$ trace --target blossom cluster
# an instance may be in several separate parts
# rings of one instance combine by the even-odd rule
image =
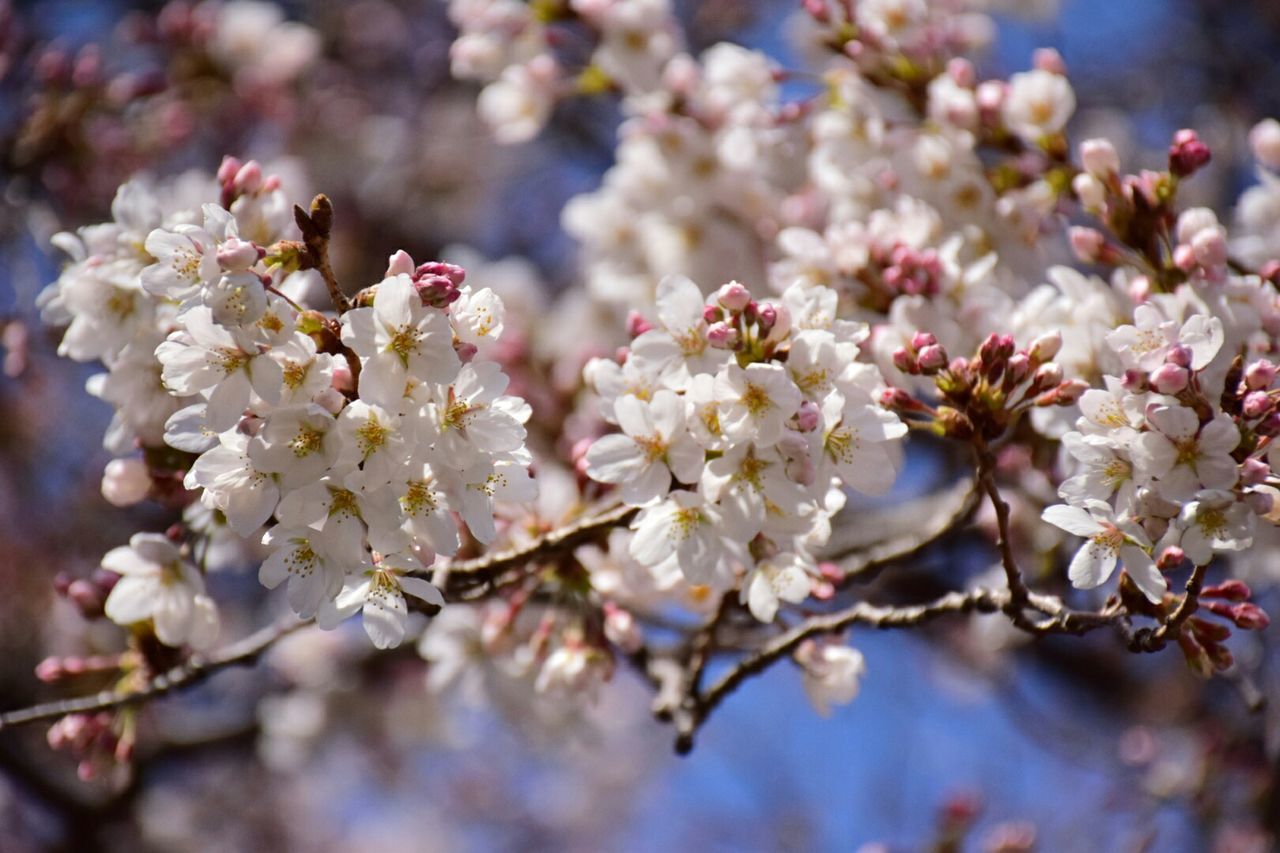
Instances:
[[[651,573],[658,588],[671,587],[677,580],[723,592],[741,583],[741,598],[760,621],[773,621],[780,602],[802,602],[822,580],[813,554],[829,537],[831,516],[844,505],[843,484],[872,495],[886,493],[897,475],[906,425],[875,401],[881,374],[874,366],[856,361],[860,344],[869,334],[865,325],[836,319],[836,293],[824,287],[793,286],[776,301],[755,301],[741,283],[724,284],[708,302],[688,278],[671,277],[659,286],[656,321],[633,318],[635,336],[622,361],[599,359],[586,366],[587,378],[599,396],[603,418],[621,430],[595,440],[584,454],[585,472],[595,480],[618,485],[623,502],[642,508],[632,524],[629,555]]]
[[[256,164],[227,159],[214,183],[191,175],[164,189],[132,181],[117,196],[114,221],[57,238],[73,260],[41,297],[47,320],[68,325],[59,351],[78,360],[101,360],[108,372],[91,380],[90,389],[117,409],[105,444],[122,457],[109,464],[102,491],[116,504],[134,503],[150,494],[187,503],[184,547],[156,534],[139,534],[103,559],[103,567],[124,576],[105,599],[105,614],[123,626],[150,620],[160,641],[169,645],[206,646],[216,635],[217,612],[193,559],[195,542],[219,536],[221,527],[267,547],[258,577],[269,588],[287,582],[289,605],[301,616],[330,627],[358,610],[375,646],[397,646],[406,632],[406,592],[438,608],[444,598],[423,575],[438,555],[454,555],[462,543],[458,518],[478,543],[495,541],[494,501],[532,498],[531,458],[524,446],[528,404],[506,393],[508,377],[482,354],[503,331],[503,305],[491,290],[467,286],[463,269],[444,263],[416,264],[404,251],[393,255],[382,281],[356,295],[358,305],[335,315],[301,307],[318,285],[296,237],[295,215],[278,183]],[[225,204],[198,201],[216,193]],[[143,456],[124,456],[136,446]]]

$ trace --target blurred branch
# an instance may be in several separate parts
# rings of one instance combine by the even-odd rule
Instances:
[[[262,653],[283,637],[312,623],[291,618],[285,621],[262,629],[209,655],[194,655],[182,664],[150,679],[140,689],[129,691],[105,691],[88,696],[39,704],[31,707],[0,713],[0,730],[18,725],[59,718],[68,714],[89,713],[142,703],[177,690],[185,689],[203,681],[219,670],[235,665],[252,665]]]

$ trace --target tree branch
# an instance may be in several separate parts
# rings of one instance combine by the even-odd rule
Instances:
[[[952,614],[1007,612],[1012,596],[1008,591],[980,589],[955,591],[927,603],[897,607],[876,606],[862,601],[835,613],[812,617],[779,635],[758,650],[746,656],[704,693],[692,697],[692,702],[685,702],[684,713],[675,715],[677,731],[676,750],[683,755],[692,749],[695,732],[707,718],[742,682],[767,670],[772,664],[789,655],[805,641],[816,636],[835,633],[858,624],[880,629],[909,628]],[[1069,633],[1081,634],[1112,625],[1122,617],[1121,613],[1072,611],[1057,597],[1037,595],[1031,606],[1053,614],[1050,619],[1037,622],[1028,621],[1030,631],[1039,634]]]
[[[195,654],[183,663],[151,679],[139,689],[130,691],[104,691],[88,696],[39,704],[31,707],[0,713],[0,730],[22,724],[54,719],[73,713],[90,713],[137,704],[194,686],[219,671],[231,666],[253,664],[261,654],[283,637],[312,623],[291,618],[283,622],[266,627],[209,655]]]
[[[572,550],[611,528],[628,524],[639,511],[636,507],[618,506],[549,532],[520,547],[492,553],[474,559],[455,562],[442,569],[443,579],[440,584],[446,595],[458,600],[468,601],[482,598],[502,583],[500,577],[504,572]]]

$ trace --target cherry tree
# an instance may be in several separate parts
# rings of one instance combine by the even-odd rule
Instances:
[[[57,233],[63,268],[37,300],[65,358],[101,366],[86,390],[113,408],[101,494],[115,506],[158,503],[169,526],[136,533],[101,556],[101,571],[65,589],[86,619],[114,623],[122,651],[105,659],[63,653],[39,665],[40,680],[66,683],[72,697],[0,712],[0,729],[45,721],[51,747],[73,753],[84,777],[127,767],[147,728],[146,706],[295,639],[361,625],[368,658],[410,645],[425,663],[430,691],[469,691],[569,714],[598,702],[625,669],[650,688],[651,708],[683,754],[743,682],[784,661],[797,667],[816,714],[853,701],[876,658],[858,649],[861,633],[997,614],[1017,642],[1100,633],[1129,653],[1182,656],[1192,677],[1250,679],[1232,636],[1269,626],[1248,584],[1280,525],[1278,362],[1280,319],[1280,122],[1263,118],[1248,136],[1259,179],[1229,216],[1184,200],[1212,152],[1193,128],[1176,132],[1159,169],[1125,163],[1112,140],[1069,135],[1078,101],[1062,56],[1043,49],[1009,79],[982,76],[974,59],[992,35],[980,2],[803,0],[793,14],[796,57],[781,58],[725,41],[695,51],[669,0],[450,0],[452,75],[474,84],[474,110],[499,144],[528,144],[563,110],[608,100],[623,119],[600,187],[570,199],[560,221],[579,246],[576,282],[547,305],[531,307],[526,275],[462,251],[437,261],[413,245],[363,263],[379,275],[342,279],[341,206],[266,163],[227,154],[214,171],[128,177],[114,193],[110,220]],[[261,91],[285,92],[319,59],[320,35],[265,3],[168,5],[159,24]],[[991,571],[928,595],[874,585],[971,528],[985,535]],[[222,620],[208,576],[244,563],[255,565],[263,598],[289,613],[250,631]],[[931,454],[955,474],[924,496],[904,497],[899,475]],[[74,687],[86,671],[108,686],[95,693]]]

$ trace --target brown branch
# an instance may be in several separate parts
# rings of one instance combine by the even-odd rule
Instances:
[[[137,690],[107,690],[93,695],[44,703],[21,709],[0,713],[0,730],[18,725],[59,718],[68,714],[98,712],[142,703],[198,684],[217,672],[231,666],[253,664],[262,653],[283,637],[311,623],[291,618],[283,622],[265,627],[250,635],[207,655],[194,654],[185,662],[152,678]]]
[[[697,729],[720,704],[746,680],[764,672],[773,664],[789,655],[805,641],[816,636],[836,633],[856,625],[887,629],[915,627],[942,617],[955,614],[1008,612],[1011,593],[1001,590],[976,589],[965,592],[954,591],[930,602],[911,606],[888,607],[859,602],[843,610],[830,614],[812,617],[779,635],[758,650],[744,657],[704,693],[693,697],[674,718],[677,729],[676,752],[683,754],[691,750]],[[1057,597],[1037,595],[1031,606],[1053,614],[1049,619],[1036,622],[1027,620],[1027,630],[1037,634],[1082,634],[1115,624],[1124,615],[1118,612],[1095,613],[1070,610]]]
[[[873,539],[861,541],[850,535],[843,536],[844,542],[827,548],[818,555],[819,559],[836,563],[844,572],[842,583],[864,579],[889,565],[909,559],[965,522],[973,512],[982,493],[976,480],[966,477],[944,489],[885,512],[883,519],[859,513],[857,527],[874,535]],[[899,534],[895,529],[905,524],[906,529]],[[838,528],[833,537],[840,535]],[[886,536],[885,530],[894,531]]]
[[[997,545],[1010,594],[1002,608],[1017,627],[1027,629],[1033,625],[1024,612],[1031,603],[1031,593],[1017,564],[1010,537],[1010,506],[1001,496],[995,480],[995,456],[980,436],[974,436],[974,447],[978,465],[978,483],[991,502],[997,521]]]
[[[1132,651],[1153,652],[1162,650],[1170,639],[1177,639],[1183,625],[1198,608],[1198,602],[1208,564],[1206,564],[1195,566],[1186,584],[1184,595],[1172,613],[1154,629],[1141,629],[1135,632],[1129,646]]]
[[[492,553],[474,559],[455,562],[443,569],[444,578],[441,585],[447,595],[460,600],[474,600],[486,596],[494,589],[512,581],[500,578],[505,571],[521,568],[531,562],[547,560],[585,544],[607,530],[628,524],[639,510],[635,507],[619,506],[549,532],[520,547]]]

